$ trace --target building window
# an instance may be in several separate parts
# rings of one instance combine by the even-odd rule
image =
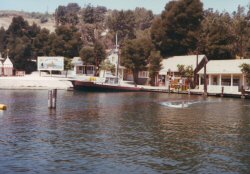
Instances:
[[[137,77],[142,78],[149,78],[149,72],[147,71],[139,71],[139,76]]]
[[[231,86],[231,77],[230,77],[224,76],[226,77],[222,77],[221,81],[221,85],[224,86]]]
[[[217,76],[212,78],[214,79],[213,80],[212,85],[217,85],[218,83],[217,84],[218,80]]]
[[[240,77],[234,77],[233,80],[233,86],[240,86]]]

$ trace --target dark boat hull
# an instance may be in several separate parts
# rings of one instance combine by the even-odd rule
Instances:
[[[73,81],[73,85],[75,90],[89,91],[94,92],[139,92],[144,90],[142,88],[134,87],[120,86],[116,85],[102,84],[98,84],[93,82],[81,81]]]

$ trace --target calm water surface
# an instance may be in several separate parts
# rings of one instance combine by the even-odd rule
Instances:
[[[91,93],[58,91],[58,102],[56,111],[50,111],[47,107],[47,91],[30,91],[0,90],[0,102],[8,105],[8,111],[0,111],[0,173],[90,173],[165,173],[250,173],[250,100],[210,98],[205,100],[199,96],[175,95],[152,93]]]

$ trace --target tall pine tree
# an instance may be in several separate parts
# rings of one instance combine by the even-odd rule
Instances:
[[[171,1],[166,5],[164,10],[161,15],[161,21],[157,20],[152,26],[151,35],[153,42],[160,51],[163,56],[168,56],[188,54],[190,52],[194,51],[196,48],[199,36],[199,31],[201,26],[201,22],[203,18],[203,4],[198,0],[181,0],[177,1]]]

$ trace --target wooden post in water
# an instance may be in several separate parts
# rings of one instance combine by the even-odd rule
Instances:
[[[49,90],[48,93],[48,108],[51,109],[55,109],[56,108],[57,96],[57,89],[51,89],[53,90]]]
[[[245,99],[245,93],[244,86],[241,86],[241,98],[244,99]]]
[[[52,108],[55,109],[56,108],[57,96],[57,89],[53,89],[52,92]]]
[[[224,87],[222,87],[221,90],[221,97],[224,97]]]
[[[48,90],[48,108],[51,109],[52,107],[52,90]]]
[[[207,92],[207,81],[206,68],[206,63],[208,62],[205,62],[204,69],[204,94],[202,95],[207,96],[208,95]]]
[[[191,86],[190,87],[190,83],[189,81],[188,88],[188,95],[190,95],[191,94],[190,90]]]

